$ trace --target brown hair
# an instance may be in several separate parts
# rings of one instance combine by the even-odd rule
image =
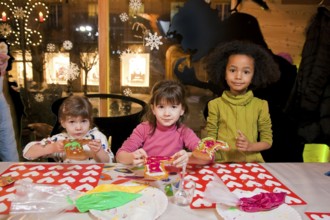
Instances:
[[[151,97],[148,104],[147,111],[144,117],[145,120],[149,122],[152,126],[153,128],[151,134],[153,134],[156,128],[157,121],[151,109],[151,105],[157,105],[164,102],[177,105],[177,104],[181,104],[183,109],[184,109],[184,113],[179,119],[176,123],[177,127],[181,127],[180,126],[183,121],[185,116],[189,113],[188,106],[186,102],[185,94],[185,90],[184,86],[180,83],[176,81],[170,80],[164,80],[157,82],[153,87],[151,93]]]
[[[76,95],[72,95],[65,99],[61,105],[58,113],[59,121],[63,121],[64,120],[69,116],[76,117],[80,116],[81,117],[89,120],[91,125],[93,124],[93,118],[92,105],[88,99],[87,97],[83,96]]]

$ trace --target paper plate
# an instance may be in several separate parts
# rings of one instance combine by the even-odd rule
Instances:
[[[266,220],[264,219],[271,220],[279,220],[277,219],[286,220],[300,220],[302,219],[298,212],[290,206],[286,204],[283,204],[276,208],[272,210],[259,212],[255,212],[251,213],[242,211],[236,208],[228,208],[228,206],[220,205],[222,204],[216,204],[216,209],[219,215],[226,220],[230,220],[234,219],[237,220]]]
[[[143,195],[137,199],[117,208],[102,211],[96,210],[90,210],[90,213],[100,220],[118,220],[122,219],[129,220],[153,220],[157,218],[164,213],[166,209],[168,204],[168,200],[165,194],[160,190],[156,188],[152,187],[148,187],[140,192]]]

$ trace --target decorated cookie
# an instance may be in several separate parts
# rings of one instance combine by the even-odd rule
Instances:
[[[195,156],[193,157],[199,158],[205,160],[209,160],[213,159],[215,152],[218,150],[228,151],[229,149],[229,147],[227,143],[223,141],[218,140],[214,140],[216,139],[209,137],[205,137],[207,138],[204,138],[200,141],[198,147],[191,153]]]
[[[145,165],[144,176],[146,179],[150,179],[157,180],[165,179],[168,177],[168,173],[165,168],[166,165],[170,165],[171,164],[173,160],[171,157],[161,156],[150,156],[152,157],[148,157],[145,161]]]
[[[90,140],[84,140],[80,139],[82,140],[65,140],[64,143],[64,148],[66,153],[66,157],[67,159],[80,160],[86,160],[88,157],[83,148],[84,143],[85,144],[88,144]]]

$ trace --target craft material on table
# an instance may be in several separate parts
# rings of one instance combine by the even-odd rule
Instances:
[[[300,220],[302,219],[298,212],[290,206],[286,204],[283,204],[276,208],[272,210],[257,212],[245,212],[240,210],[236,208],[230,208],[217,204],[216,209],[219,215],[225,220],[248,220],[246,219],[261,220]]]
[[[35,183],[45,184],[66,185],[70,186],[72,189],[80,191],[85,192],[94,188],[98,183],[104,164],[45,164],[41,163],[35,164],[30,164],[18,163],[11,166],[0,175],[3,176],[10,176],[16,179],[23,179]],[[0,187],[0,214],[9,214],[10,203],[15,193],[15,189],[14,184]]]
[[[90,210],[90,213],[96,217],[101,220],[119,220],[123,219],[138,220],[142,219],[145,220],[152,220],[156,219],[164,213],[167,208],[168,203],[168,199],[162,191],[156,188],[152,187],[148,187],[140,192],[142,196],[131,202],[119,207],[112,209],[102,211],[96,210]]]
[[[215,208],[215,204],[203,199],[206,186],[213,178],[213,174],[216,174],[221,179],[231,192],[242,191],[254,192],[256,194],[262,192],[283,192],[287,193],[285,201],[287,205],[304,205],[307,203],[287,187],[275,177],[266,169],[261,164],[253,163],[233,163],[231,164],[213,164],[208,166],[192,165],[188,165],[186,178],[194,180],[196,183],[195,195],[190,205],[190,207],[194,209],[207,208]]]

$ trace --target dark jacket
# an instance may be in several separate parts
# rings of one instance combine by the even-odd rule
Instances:
[[[327,143],[330,147],[330,36],[330,13],[328,9],[324,7],[319,7],[316,14],[311,21],[306,34],[306,41],[303,48],[302,59],[293,91],[287,110],[298,120],[298,134],[304,143]]]

